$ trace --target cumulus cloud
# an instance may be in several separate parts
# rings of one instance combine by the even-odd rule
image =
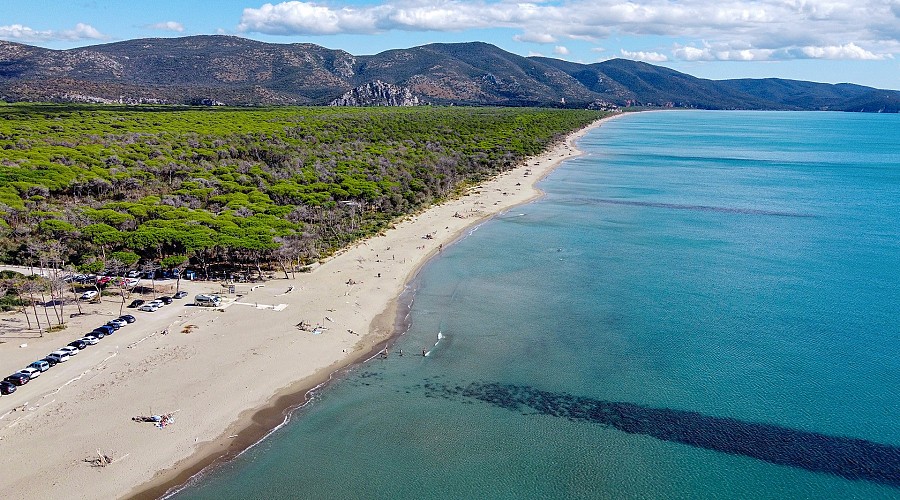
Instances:
[[[839,46],[814,46],[788,47],[777,49],[747,48],[736,48],[725,45],[714,46],[708,44],[702,47],[686,46],[676,46],[672,52],[674,58],[687,61],[759,61],[805,59],[845,59],[868,60],[881,60],[894,57],[890,54],[876,54],[851,43]]]
[[[22,41],[26,42],[49,41],[57,41],[98,40],[107,39],[108,37],[100,32],[89,24],[77,23],[73,29],[60,31],[52,30],[36,30],[30,27],[19,24],[0,26],[0,39]]]
[[[877,60],[884,59],[889,56],[875,54],[858,46],[854,42],[839,46],[811,47],[803,47],[800,52],[809,58],[824,59],[848,59]]]
[[[558,46],[554,47],[554,54],[564,56],[569,54],[569,50],[567,47],[563,46]]]
[[[621,54],[624,58],[647,62],[664,62],[668,61],[668,57],[666,55],[656,52],[634,51],[634,52],[621,49]]]
[[[675,47],[672,57],[694,60],[759,60],[781,58],[839,58],[860,59],[883,58],[900,53],[900,8],[897,0],[856,0],[852,2],[832,0],[725,0],[718,2],[703,0],[572,0],[562,3],[531,0],[382,0],[378,3],[345,6],[315,1],[288,1],[244,9],[237,31],[284,35],[370,34],[394,30],[417,31],[460,31],[472,29],[505,28],[522,31],[513,38],[518,42],[554,44],[561,39],[600,41],[611,37],[651,35],[689,41],[686,46]],[[703,41],[710,41],[711,47],[703,47]]]
[[[551,44],[557,42],[557,38],[547,33],[535,33],[527,32],[522,34],[516,35],[512,38],[516,41],[543,44]]]
[[[184,27],[182,23],[174,21],[166,21],[153,24],[147,27],[154,30],[169,31],[176,32],[180,33],[184,31]]]

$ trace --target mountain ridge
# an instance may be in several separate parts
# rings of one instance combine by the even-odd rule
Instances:
[[[563,107],[645,106],[709,109],[758,109],[893,112],[900,110],[900,92],[851,84],[828,84],[772,78],[758,79],[707,80],[648,63],[620,59],[584,64],[543,57],[523,57],[483,42],[437,43],[361,56],[308,43],[275,44],[227,35],[201,35],[185,37],[136,39],[65,50],[55,50],[0,40],[0,100],[27,101],[198,104],[212,102],[233,105],[326,105],[370,85],[391,85],[392,91],[361,100],[364,105],[419,104]],[[407,99],[379,102],[376,96],[409,95]]]

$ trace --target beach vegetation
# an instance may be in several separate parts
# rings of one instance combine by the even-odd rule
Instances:
[[[149,263],[169,272],[195,266],[203,277],[215,266],[230,265],[253,275],[277,268],[286,275],[357,240],[380,233],[400,217],[415,212],[515,166],[603,115],[598,111],[518,108],[419,107],[415,108],[272,108],[251,109],[15,104],[0,109],[0,261],[27,265],[39,260],[59,268],[72,267],[83,273],[97,273],[107,268],[144,269]]]

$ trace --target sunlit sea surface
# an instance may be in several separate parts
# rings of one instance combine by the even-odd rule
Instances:
[[[177,495],[181,498],[368,498],[639,498],[643,499],[754,498],[900,498],[900,115],[784,112],[682,112],[637,113],[605,124],[579,141],[587,155],[568,161],[539,185],[547,195],[537,202],[517,207],[478,227],[431,262],[415,281],[410,330],[392,347],[390,356],[363,364],[326,389],[269,438]]]

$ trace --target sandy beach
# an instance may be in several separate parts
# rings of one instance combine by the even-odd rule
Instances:
[[[574,141],[601,122],[594,122],[541,155],[470,190],[468,194],[407,218],[385,232],[339,252],[310,271],[285,280],[282,272],[263,284],[238,284],[232,294],[216,282],[180,282],[188,297],[152,313],[129,310],[138,320],[41,375],[11,395],[0,397],[0,439],[2,478],[0,496],[7,498],[157,498],[216,461],[225,460],[256,442],[285,420],[289,410],[303,404],[310,390],[326,382],[339,370],[377,354],[396,332],[398,298],[423,264],[471,227],[496,214],[540,196],[534,184],[565,160],[579,154]],[[71,319],[66,330],[39,336],[16,333],[25,319],[21,313],[0,314],[0,374],[8,375],[119,315],[120,299],[105,296],[100,304],[83,307],[88,314]],[[222,293],[227,299],[221,309],[191,307],[195,293]],[[172,413],[174,421],[163,428],[131,420],[134,416]],[[96,468],[84,460],[98,457],[98,452],[112,458],[112,464]]]

